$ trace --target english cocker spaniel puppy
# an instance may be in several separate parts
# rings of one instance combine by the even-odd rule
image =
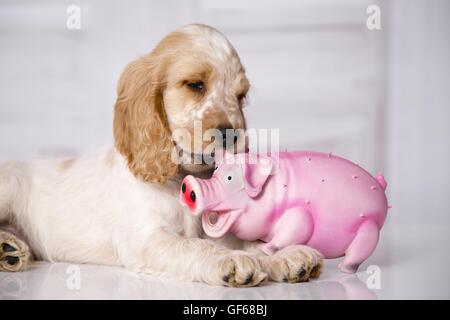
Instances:
[[[266,280],[293,282],[305,281],[319,275],[322,261],[319,252],[305,246],[292,246],[266,257],[259,249],[259,243],[241,241],[230,236],[219,240],[206,239],[202,232],[200,220],[187,212],[178,202],[179,184],[184,174],[209,175],[214,167],[214,163],[203,161],[205,142],[173,133],[186,132],[194,136],[216,128],[221,134],[227,129],[246,129],[242,108],[249,86],[245,71],[235,50],[223,34],[208,26],[202,25],[188,25],[166,36],[151,53],[129,64],[125,69],[119,81],[113,126],[115,145],[97,153],[76,158],[0,164],[0,271],[23,271],[32,257],[39,260],[112,265],[122,266],[145,272],[216,285],[240,286],[255,286]],[[237,151],[241,151],[246,142],[232,141]]]

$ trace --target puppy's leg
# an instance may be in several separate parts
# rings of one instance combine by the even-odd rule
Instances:
[[[145,250],[145,269],[150,272],[172,276],[191,281],[199,281],[214,285],[222,285],[234,287],[245,287],[256,286],[262,282],[267,278],[267,274],[263,270],[262,262],[255,256],[243,251],[231,250],[217,244],[209,240],[197,238],[185,238],[170,232],[161,231],[153,234],[147,243],[149,243]]]
[[[0,230],[0,271],[5,271],[16,272],[25,270],[29,262],[31,257],[29,248],[24,241],[20,239],[13,233],[8,231]]]
[[[321,272],[323,260],[321,254],[316,250],[304,245],[292,245],[278,251],[274,254],[270,256],[265,255],[261,249],[265,242],[257,241],[254,242],[246,242],[244,249],[249,252],[259,255],[264,267],[265,272],[267,272],[270,280],[278,282],[288,282],[292,283],[309,281],[307,280],[318,278]]]

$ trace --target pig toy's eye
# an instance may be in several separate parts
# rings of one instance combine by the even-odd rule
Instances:
[[[244,183],[242,175],[239,169],[237,168],[230,168],[230,169],[220,174],[221,180],[223,184],[230,192],[233,191],[233,192],[241,189],[244,187]]]

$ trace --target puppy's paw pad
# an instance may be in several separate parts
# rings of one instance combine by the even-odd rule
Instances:
[[[243,254],[241,255],[236,255],[223,258],[220,262],[220,269],[222,274],[221,278],[225,286],[236,287],[248,287],[257,286],[267,279],[267,274],[262,269],[260,262],[255,257]]]
[[[315,250],[305,246],[292,246],[279,251],[274,255],[266,258],[266,269],[268,272],[271,280],[279,282],[287,282],[292,283],[305,282],[311,279],[315,279],[320,275],[322,266],[322,257],[320,253]]]
[[[0,271],[7,271],[14,272],[21,271],[25,269],[30,258],[29,248],[26,244],[11,233],[2,231],[0,234]]]
[[[3,243],[1,246],[1,247],[4,253],[5,252],[13,252],[17,250],[16,248],[7,243]]]
[[[16,265],[20,260],[20,258],[15,256],[6,256],[4,260],[6,261],[6,263],[12,266]]]

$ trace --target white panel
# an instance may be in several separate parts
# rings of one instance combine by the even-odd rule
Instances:
[[[67,31],[66,22],[68,16],[67,9],[72,4],[82,6],[82,29],[76,32],[84,32],[89,29],[90,23],[83,24],[92,20],[92,6],[88,0],[79,0],[73,3],[65,1],[50,1],[46,0],[34,1],[19,1],[3,0],[0,9],[0,30],[17,33],[63,32]]]
[[[242,35],[232,34],[230,38],[240,54],[252,84],[249,105],[246,111],[250,126],[262,128],[281,128],[281,145],[295,149],[311,149],[329,151],[353,159],[372,171],[381,170],[384,154],[379,152],[383,128],[380,124],[381,107],[381,99],[384,95],[385,85],[382,81],[385,70],[384,57],[376,55],[382,43],[368,31],[355,30],[301,33],[299,32],[274,34],[246,33]]]
[[[389,123],[390,140],[389,149],[389,174],[393,182],[390,191],[393,207],[391,218],[394,222],[414,224],[431,224],[450,223],[450,72],[450,20],[448,14],[450,10],[450,2],[440,0],[425,2],[417,1],[395,1],[391,7],[392,16],[391,59],[392,71],[390,79],[392,85],[390,94]]]
[[[205,18],[206,22],[211,23],[228,32],[235,31],[238,33],[244,31],[254,31],[263,30],[271,32],[278,30],[288,32],[298,28],[303,29],[313,28],[324,29],[358,27],[365,27],[365,22],[366,16],[365,11],[371,1],[349,0],[342,1],[322,0],[313,0],[301,1],[283,0],[279,1],[267,0],[251,0],[247,1],[233,0],[224,1],[218,0],[202,0],[200,6],[200,15]]]

